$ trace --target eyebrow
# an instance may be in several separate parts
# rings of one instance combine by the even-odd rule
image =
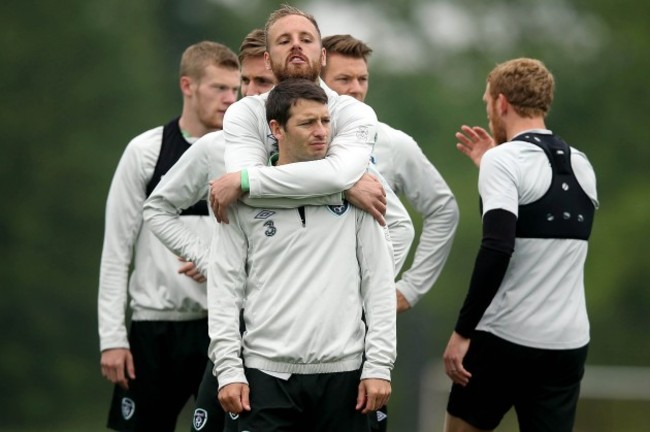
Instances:
[[[314,38],[316,37],[315,34],[305,30],[303,30],[299,32],[299,36],[304,36],[306,35]],[[282,33],[275,38],[275,40],[277,40],[281,38],[286,36],[290,36],[291,32],[285,32],[283,33]]]

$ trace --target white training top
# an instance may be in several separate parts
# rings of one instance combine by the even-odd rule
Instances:
[[[210,346],[209,355],[215,364],[214,372],[221,387],[236,382],[247,383],[242,364],[272,373],[316,374],[357,370],[363,364],[362,379],[375,378],[390,380],[390,373],[396,357],[396,302],[392,256],[387,229],[382,227],[367,213],[347,204],[343,206],[304,206],[304,221],[298,209],[259,209],[239,203],[229,209],[229,224],[220,224],[217,230],[218,241],[211,255],[208,284]],[[239,326],[239,312],[245,303],[245,332],[241,337]],[[361,310],[365,312],[366,332]]]
[[[585,301],[583,275],[588,246],[587,241],[571,239],[516,238],[514,252],[501,285],[478,325],[477,330],[487,331],[516,344],[543,349],[574,349],[586,345],[589,340],[589,324]],[[483,204],[483,214],[493,209],[503,209],[518,216],[518,206],[533,202],[542,197],[550,186],[552,175],[550,164],[543,150],[536,145],[521,141],[512,141],[496,146],[485,153],[481,161],[479,177],[479,190]],[[581,187],[598,207],[595,172],[584,154],[571,147],[571,163],[576,177]],[[549,130],[531,130],[526,132],[551,134]]]
[[[401,131],[379,122],[377,140],[374,146],[373,154],[377,167],[396,194],[403,194],[412,207],[422,215],[422,230],[411,267],[402,274],[396,286],[412,307],[427,293],[438,278],[450,253],[459,218],[459,211],[454,195],[438,171],[427,158],[413,138]]]
[[[194,263],[203,275],[207,275],[207,264],[211,239],[202,232],[195,232],[187,227],[179,213],[185,208],[208,196],[210,180],[218,178],[226,173],[224,161],[225,139],[223,131],[216,131],[205,135],[191,146],[165,175],[144,204],[144,217],[146,224],[151,230],[170,250]],[[414,234],[411,220],[405,207],[379,174],[373,167],[369,167],[370,172],[383,181],[387,192],[387,210],[385,218],[393,243],[397,271],[406,259]],[[301,199],[281,198],[262,198],[250,199],[256,207],[293,208],[302,205],[342,204],[340,193],[332,195],[307,197]]]
[[[207,315],[206,285],[176,272],[182,264],[143,224],[142,207],[146,197],[146,187],[152,176],[161,147],[163,127],[159,126],[136,137],[127,145],[116,170],[109,190],[106,207],[104,242],[101,259],[98,299],[98,310],[100,349],[119,348],[129,348],[126,324],[126,304],[129,296],[133,320],[165,320],[178,321],[202,318]],[[182,216],[182,223],[189,229],[201,235],[210,235],[209,217],[203,216]],[[129,278],[129,269],[132,264],[133,268]]]
[[[251,197],[298,197],[333,194],[346,190],[356,183],[366,170],[376,135],[377,121],[375,112],[367,105],[349,96],[340,96],[325,85],[321,79],[320,84],[327,94],[332,140],[329,146],[326,158],[314,161],[293,163],[280,166],[267,166],[268,158],[273,149],[274,140],[266,120],[265,103],[268,93],[257,96],[244,97],[229,107],[225,115],[223,129],[226,141],[225,163],[228,173],[247,169],[249,180]]]

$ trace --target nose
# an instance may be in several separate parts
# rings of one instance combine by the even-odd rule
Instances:
[[[251,82],[252,83],[248,85],[247,94],[247,96],[258,95],[262,93],[258,87],[253,83]]]
[[[257,94],[257,93],[253,92],[255,91],[254,84],[251,83],[251,84],[241,86],[241,90],[242,96],[249,96]]]
[[[292,50],[302,51],[302,42],[300,36],[296,36],[292,38],[291,43],[292,46],[291,47]]]
[[[362,87],[359,81],[360,80],[354,79],[356,80],[352,80],[349,91],[350,96],[351,96],[359,100],[361,100],[361,98],[363,91]]]
[[[316,126],[315,130],[314,131],[314,135],[319,138],[323,138],[327,136],[329,128],[325,124],[320,121],[319,121]]]
[[[230,90],[226,93],[225,97],[224,102],[228,104],[233,104],[237,99],[237,91],[239,90]]]

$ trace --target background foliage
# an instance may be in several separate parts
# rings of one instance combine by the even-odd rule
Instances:
[[[178,60],[184,47],[201,39],[219,40],[236,50],[247,31],[262,24],[278,2],[199,0],[130,1],[68,0],[65,4],[11,0],[0,3],[0,123],[3,132],[0,178],[4,209],[0,214],[0,258],[3,280],[0,320],[5,335],[0,346],[0,430],[102,430],[111,388],[100,376],[96,315],[97,281],[103,231],[103,206],[114,169],[126,143],[140,132],[163,123],[179,112],[181,100],[177,87]],[[294,2],[317,16],[324,34],[352,33],[373,45],[371,90],[368,100],[382,120],[411,134],[447,180],[458,199],[462,217],[452,253],[441,279],[420,304],[399,318],[399,359],[395,374],[391,414],[393,431],[416,430],[421,376],[426,365],[440,358],[468,284],[480,232],[476,194],[477,172],[455,149],[454,133],[461,124],[486,125],[481,99],[485,75],[496,62],[519,56],[541,57],[557,77],[558,91],[548,124],[569,142],[587,153],[598,174],[601,207],[597,214],[585,278],[593,333],[588,363],[601,365],[648,366],[650,355],[648,324],[650,268],[645,248],[650,237],[647,126],[650,101],[648,86],[650,29],[647,24],[650,3],[627,0],[467,1],[422,0],[361,2]],[[649,403],[624,404],[603,402],[582,404],[577,428],[584,430],[638,430]],[[627,411],[624,424],[615,416]]]

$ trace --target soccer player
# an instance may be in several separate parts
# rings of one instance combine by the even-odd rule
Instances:
[[[146,225],[158,237],[161,242],[177,255],[187,257],[193,262],[201,275],[207,275],[208,256],[212,239],[212,232],[198,231],[192,229],[185,224],[181,215],[184,209],[206,200],[209,190],[209,181],[226,173],[223,159],[225,144],[222,130],[218,130],[205,135],[191,146],[166,174],[145,202],[143,214]],[[255,29],[245,36],[239,51],[239,62],[241,66],[241,96],[255,95],[269,91],[275,84],[275,77],[265,66],[263,54],[265,50],[264,33],[262,29]],[[208,360],[196,399],[191,431],[222,432],[224,425],[224,413],[217,399],[218,383],[212,373],[213,362]],[[207,359],[207,346],[204,354]]]
[[[546,127],[545,120],[550,109],[554,93],[554,78],[542,62],[534,59],[518,58],[498,65],[489,73],[484,97],[490,130],[497,145],[473,160],[480,162],[479,189],[482,206],[483,237],[474,268],[469,290],[444,354],[446,372],[453,382],[447,408],[445,432],[495,430],[505,413],[514,406],[521,431],[572,431],[589,340],[589,324],[585,302],[583,274],[594,214],[598,204],[595,174],[585,154],[570,146]]]
[[[373,161],[394,192],[404,194],[413,208],[423,216],[423,224],[422,231],[411,267],[403,273],[396,285],[397,311],[402,312],[412,307],[429,291],[439,276],[450,252],[459,217],[457,204],[453,194],[441,175],[426,157],[416,142],[407,134],[379,121],[376,140],[373,150]],[[323,46],[327,52],[326,64],[321,71],[321,77],[330,88],[342,95],[351,96],[363,102],[367,95],[369,88],[368,58],[373,51],[367,44],[349,35],[334,35],[323,38]],[[387,430],[387,407],[382,407],[373,423],[373,430]]]
[[[229,224],[218,225],[209,274],[211,358],[215,359],[215,370],[220,385],[219,400],[225,410],[238,417],[236,422],[228,422],[227,430],[368,431],[367,414],[386,403],[390,394],[390,373],[396,356],[394,275],[392,252],[386,228],[379,225],[370,214],[347,203],[335,206],[302,206],[297,209],[257,208],[238,202],[229,206]],[[331,130],[327,94],[313,79],[285,79],[268,94],[266,113],[273,136],[277,140],[279,153],[272,159],[277,166],[319,160],[326,157]],[[242,308],[246,331],[242,337],[239,327],[239,315]]]
[[[458,223],[458,207],[453,194],[440,174],[427,158],[414,140],[408,135],[379,121],[376,140],[373,151],[373,157],[378,169],[396,194],[404,194],[410,203],[423,217],[423,227],[412,265],[403,275],[397,283],[398,313],[409,309],[428,292],[439,276],[449,254]],[[363,42],[349,35],[335,35],[323,38],[323,45],[327,54],[326,66],[321,70],[321,77],[329,87],[338,93],[351,96],[363,102],[367,96],[369,84],[368,58],[372,52],[371,48]]]
[[[207,264],[211,237],[187,228],[178,215],[184,210],[207,197],[209,180],[226,174],[224,162],[225,139],[222,131],[216,131],[206,135],[191,146],[168,172],[151,194],[144,205],[144,220],[154,234],[177,255],[187,257],[194,263],[202,275],[207,274]],[[266,66],[264,61],[265,43],[263,30],[253,30],[245,38],[240,47],[239,59],[241,66],[242,83],[241,90],[243,96],[249,96],[268,91],[276,82],[274,74]],[[209,361],[196,400],[192,429],[198,431],[223,431],[223,412],[217,400],[218,384],[212,373],[213,364]],[[265,201],[255,200],[261,206],[264,202],[273,207],[295,207],[300,204],[304,205],[335,204],[339,203],[340,197],[306,197],[302,199],[273,198]],[[405,225],[409,220],[405,209],[401,211],[386,211],[386,223],[389,228]],[[358,184],[345,193],[354,201],[356,195],[362,195],[366,192]],[[391,207],[399,202],[399,198],[388,188],[387,193],[387,205]],[[408,246],[399,246],[406,251]]]
[[[205,279],[191,262],[181,260],[161,244],[143,223],[142,208],[144,201],[170,167],[199,136],[222,128],[224,112],[236,99],[240,81],[239,65],[236,55],[222,44],[205,41],[188,47],[183,54],[180,65],[180,88],[183,95],[182,114],[164,126],[156,127],[134,138],[127,146],[114,175],[107,199],[105,233],[101,262],[98,301],[98,314],[102,373],[115,387],[108,423],[109,428],[122,431],[173,431],[179,413],[190,396],[196,394],[207,359],[207,305]],[[180,219],[191,229],[206,235],[212,231],[207,204],[203,202],[184,211]],[[126,299],[130,297],[131,325],[127,333]]]
[[[305,78],[321,84],[328,94],[328,103],[332,121],[332,141],[325,159],[278,167],[266,166],[268,157],[274,150],[275,142],[265,121],[265,96],[245,98],[232,105],[224,120],[224,132],[226,139],[225,161],[228,174],[211,183],[211,205],[219,221],[227,221],[226,207],[239,198],[252,205],[251,199],[258,198],[321,196],[336,194],[340,205],[343,193],[361,180],[361,187],[368,193],[358,195],[366,201],[358,202],[349,197],[353,204],[368,211],[384,224],[384,212],[398,211],[402,214],[392,219],[405,221],[390,227],[395,253],[396,268],[400,267],[405,259],[413,237],[413,227],[407,212],[398,199],[395,205],[386,205],[387,186],[368,174],[370,154],[375,137],[377,120],[374,111],[368,106],[351,98],[340,97],[319,79],[320,69],[325,61],[325,53],[322,47],[320,31],[314,17],[292,6],[284,5],[269,15],[265,28],[266,46],[265,61],[279,81],[294,78]]]

